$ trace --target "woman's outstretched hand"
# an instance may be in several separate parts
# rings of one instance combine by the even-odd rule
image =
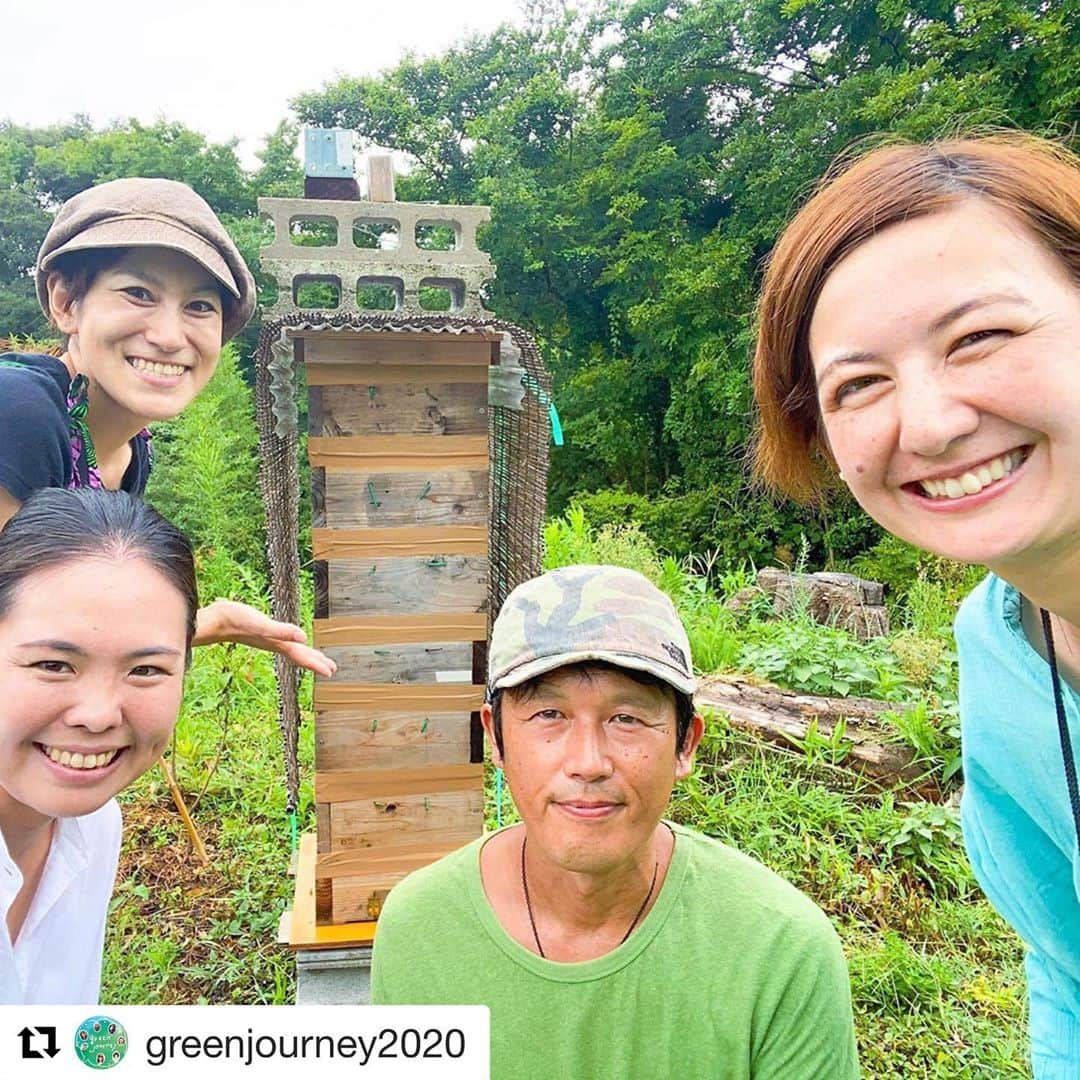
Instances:
[[[198,611],[193,644],[197,646],[225,642],[234,642],[280,654],[296,665],[328,678],[336,672],[336,664],[322,652],[309,646],[304,631],[296,625],[275,621],[252,606],[234,601],[218,599]]]

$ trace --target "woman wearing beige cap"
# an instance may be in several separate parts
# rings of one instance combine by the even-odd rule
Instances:
[[[209,205],[188,186],[171,180],[131,178],[113,181],[80,193],[61,206],[39,252],[36,280],[39,300],[50,321],[67,339],[62,358],[31,354],[0,353],[0,526],[36,490],[50,487],[119,489],[141,496],[151,469],[149,422],[176,417],[206,385],[217,365],[222,345],[248,322],[255,304],[255,284],[239,252]],[[195,644],[235,641],[281,653],[295,663],[324,675],[333,674],[333,662],[307,645],[301,628],[274,621],[248,605],[219,599],[199,611]]]

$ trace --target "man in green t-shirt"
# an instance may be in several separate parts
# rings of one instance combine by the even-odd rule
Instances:
[[[373,963],[373,1001],[382,1004],[483,1004],[490,1007],[492,1076],[500,1080],[676,1080],[852,1080],[858,1073],[847,973],[839,941],[823,912],[773,872],[722,843],[661,819],[675,782],[688,775],[704,726],[693,705],[694,681],[687,635],[669,599],[638,573],[609,566],[577,566],[549,572],[514,589],[495,622],[489,654],[489,700],[481,714],[495,763],[502,767],[523,823],[498,831],[409,876],[391,891],[378,922]]]

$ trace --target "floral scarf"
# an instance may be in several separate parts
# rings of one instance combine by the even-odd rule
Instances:
[[[86,421],[88,409],[88,379],[80,373],[72,380],[67,397],[72,470],[68,488],[88,487],[98,489],[105,487],[101,477],[91,436]],[[146,441],[148,456],[148,468],[152,463],[152,448],[151,433],[145,428],[135,436]]]

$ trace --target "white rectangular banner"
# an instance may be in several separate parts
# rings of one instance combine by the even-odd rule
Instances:
[[[355,1080],[426,1080],[486,1080],[489,1076],[489,1010],[484,1006],[19,1006],[0,1006],[0,1077],[16,1080],[90,1080],[94,1072],[109,1071],[109,1080],[141,1080],[145,1078],[229,1078],[304,1075],[295,1069],[313,1068],[320,1080],[351,1076]]]

